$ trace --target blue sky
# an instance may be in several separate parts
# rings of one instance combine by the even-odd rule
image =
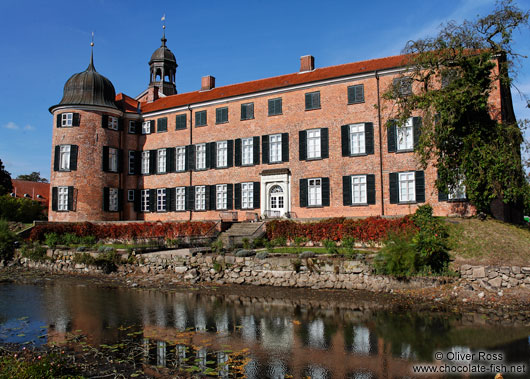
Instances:
[[[47,109],[60,101],[64,84],[71,75],[84,70],[89,63],[91,31],[95,32],[94,56],[96,69],[112,81],[117,93],[122,92],[134,97],[147,87],[149,75],[148,61],[153,51],[160,46],[162,14],[166,14],[168,46],[175,55],[179,66],[177,70],[177,90],[181,93],[199,89],[201,76],[214,75],[218,86],[295,72],[299,69],[299,57],[308,54],[315,56],[316,67],[321,67],[399,54],[406,41],[434,35],[439,25],[445,21],[469,19],[488,14],[494,6],[494,0],[405,1],[275,1],[160,1],[154,2],[97,0],[71,1],[3,1],[0,5],[0,48],[2,52],[0,90],[2,105],[0,115],[0,158],[13,177],[39,170],[42,176],[49,178],[50,172],[52,117]],[[524,94],[530,95],[530,65],[528,59],[522,59],[519,76],[515,83]],[[515,49],[530,57],[530,31],[516,34]],[[524,108],[525,102],[515,90],[514,102],[517,118],[530,118],[530,109]],[[515,3],[522,9],[530,9],[530,0],[519,0]]]

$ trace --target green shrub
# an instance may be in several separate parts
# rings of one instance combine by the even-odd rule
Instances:
[[[264,244],[268,252],[272,254],[274,252],[274,248],[275,246],[273,242],[268,240],[265,240]]]
[[[69,246],[76,245],[80,243],[80,239],[76,234],[72,233],[67,233],[62,236],[64,243],[64,244]]]
[[[220,273],[218,272],[222,271],[222,265],[220,263],[216,262],[213,264],[213,268],[216,273]]]
[[[322,242],[322,243],[326,250],[328,254],[332,255],[338,253],[338,249],[336,244],[335,241],[328,239],[324,239]]]
[[[344,238],[343,238],[341,242],[341,245],[346,251],[349,255],[353,255],[355,252],[355,238],[351,237],[352,236],[348,236]]]
[[[273,245],[277,247],[279,247],[286,246],[287,242],[287,241],[286,237],[280,236],[282,237],[278,237],[272,240]]]
[[[62,243],[62,239],[57,233],[53,232],[51,233],[46,233],[45,235],[45,239],[44,241],[47,246],[53,249],[54,248],[58,245]]]
[[[302,251],[302,245],[306,243],[308,238],[300,236],[296,236],[293,241],[298,251],[298,253],[301,253]]]
[[[244,237],[242,240],[242,245],[243,249],[249,250],[250,248],[251,250],[251,243],[249,239],[250,238]]]
[[[252,241],[252,248],[255,249],[265,247],[265,242],[268,241],[264,238],[257,238]]]
[[[102,245],[97,247],[99,248],[97,249],[98,253],[110,253],[115,252],[115,250],[112,246],[108,246]]]
[[[383,248],[378,254],[374,262],[376,272],[380,274],[391,275],[398,277],[410,277],[417,273],[419,264],[418,259],[418,255],[412,242],[410,236],[405,236],[398,234],[392,234],[387,239]]]
[[[7,221],[0,219],[0,260],[8,260],[12,259],[14,253],[15,243],[17,239],[16,234],[9,229],[9,225]]]
[[[81,254],[75,254],[73,257],[73,262],[77,264],[95,265],[96,260],[94,257],[87,253],[83,253]]]
[[[217,239],[217,240],[211,243],[211,246],[212,252],[219,254],[221,254],[223,251],[223,244],[221,240],[219,239]]]
[[[96,237],[92,236],[84,236],[79,238],[79,243],[88,246],[92,246],[96,244]]]
[[[292,264],[293,270],[297,273],[299,273],[302,265],[302,261],[299,259],[294,259],[296,260],[291,261],[291,266]]]
[[[173,238],[175,239],[169,238],[168,237],[165,241],[166,247],[178,248],[181,244],[181,240],[178,238]]]
[[[37,201],[24,198],[15,198],[8,195],[0,196],[0,218],[12,221],[27,223],[33,222],[35,220],[41,220],[46,219],[42,205]]]
[[[47,251],[45,247],[39,246],[30,246],[26,245],[22,247],[21,251],[21,255],[26,258],[30,259],[34,261],[43,261],[48,259],[50,258],[46,255]]]

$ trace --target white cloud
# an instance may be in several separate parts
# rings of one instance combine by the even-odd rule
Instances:
[[[21,127],[16,123],[12,121],[11,121],[4,125],[4,128],[11,130],[18,130],[31,131],[35,130],[35,127],[31,126],[33,125],[28,124],[23,127]]]
[[[25,130],[31,131],[36,129],[32,126],[28,124],[24,127],[24,131]]]

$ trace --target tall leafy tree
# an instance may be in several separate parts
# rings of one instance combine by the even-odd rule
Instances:
[[[12,185],[10,173],[6,170],[5,169],[3,164],[1,160],[0,161],[0,195],[6,194],[12,192]]]
[[[514,64],[521,56],[512,50],[513,33],[519,29],[528,27],[529,12],[515,7],[511,0],[506,0],[497,3],[491,14],[473,21],[465,21],[461,24],[450,22],[442,26],[437,36],[407,43],[403,53],[409,54],[408,71],[403,75],[412,78],[414,90],[412,94],[403,94],[396,85],[389,88],[383,95],[395,104],[392,111],[398,122],[403,123],[415,112],[422,115],[422,126],[420,140],[415,150],[423,167],[433,162],[438,171],[437,186],[439,190],[455,189],[463,179],[468,199],[481,211],[488,212],[492,199],[500,199],[506,203],[520,203],[529,193],[522,166],[520,149],[523,138],[512,108],[510,91],[511,79],[516,73]],[[498,109],[497,104],[504,104]],[[498,100],[494,104],[491,99]]]
[[[32,172],[32,173],[25,175],[19,175],[16,179],[23,180],[37,182],[47,183],[48,181],[47,179],[40,176],[40,172]]]

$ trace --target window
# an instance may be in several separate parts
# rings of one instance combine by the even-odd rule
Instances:
[[[108,150],[109,152],[109,157],[108,155],[109,162],[108,160],[109,166],[109,171],[113,172],[117,172],[118,170],[118,149],[114,148],[109,148]]]
[[[225,123],[229,122],[228,121],[228,107],[225,107],[221,108],[217,108],[216,111],[216,124]]]
[[[243,209],[252,209],[254,205],[253,194],[253,187],[254,183],[250,182],[251,183],[242,183],[241,186],[241,202],[242,200],[241,207]]]
[[[221,141],[216,143],[216,155],[217,153],[216,162],[216,167],[220,168],[221,167],[227,167],[227,153],[228,155],[227,141]]]
[[[464,178],[459,178],[457,185],[450,189],[450,190],[448,194],[448,200],[465,200],[466,198],[466,188],[464,182]]]
[[[145,175],[149,174],[150,172],[150,151],[143,151],[142,154],[142,162],[141,173]]]
[[[204,144],[200,144],[196,145],[196,168],[197,170],[201,170],[206,169],[206,144],[202,143]]]
[[[350,151],[351,155],[358,154],[365,154],[365,126],[362,122],[361,124],[356,124],[350,125]]]
[[[136,122],[131,120],[128,123],[128,133],[131,134],[136,134]]]
[[[70,160],[71,146],[69,145],[61,145],[60,148],[60,153],[59,170],[63,171],[67,171],[70,170]]]
[[[352,185],[352,204],[367,204],[367,192],[366,175],[356,175],[351,177]]]
[[[241,120],[246,120],[253,119],[254,117],[254,103],[249,103],[245,104],[242,104],[241,107]]]
[[[458,78],[458,72],[454,69],[450,69],[443,72],[442,71],[441,82],[441,88],[445,88]]]
[[[150,134],[151,132],[151,121],[144,121],[142,124],[142,134]]]
[[[195,126],[206,126],[207,124],[207,111],[205,110],[201,111],[199,111],[195,113]]]
[[[135,162],[136,152],[134,151],[129,151],[128,154],[128,174],[132,175],[135,174],[136,174],[135,169]]]
[[[166,211],[166,188],[156,189],[157,197],[157,212],[162,212]]]
[[[196,186],[195,189],[195,209],[198,210],[205,210],[205,206],[206,188],[205,186]]]
[[[216,209],[220,210],[227,209],[227,186],[226,184],[222,184],[220,185],[216,185]]]
[[[253,160],[253,137],[249,138],[242,139],[242,165],[251,165],[254,163]]]
[[[186,114],[181,114],[183,115],[177,115],[176,118],[176,125],[175,129],[177,130],[182,129],[186,129],[186,118],[187,120]]]
[[[145,190],[141,190],[141,212],[147,212],[149,211],[150,197],[149,199],[150,193],[151,192],[147,189]]]
[[[108,119],[108,128],[114,130],[118,130],[118,118],[113,116],[109,116]]]
[[[415,191],[415,172],[406,172],[404,173],[399,173],[399,202],[413,202],[416,200]]]
[[[109,188],[109,211],[118,211],[118,189],[114,188]]]
[[[186,150],[185,147],[177,147],[175,157],[176,155],[176,171],[185,171],[186,154]]]
[[[159,118],[157,121],[157,133],[163,132],[167,132],[167,117],[163,117],[165,118]]]
[[[411,116],[404,125],[397,127],[397,150],[400,151],[407,150],[411,150],[414,148],[413,127],[413,119]]]
[[[319,129],[307,130],[307,158],[310,159],[321,158],[321,130]]]
[[[73,126],[73,113],[65,113],[61,114],[61,127],[69,127]],[[62,188],[61,186],[60,188]]]
[[[269,138],[269,146],[270,150],[269,154],[271,163],[277,162],[281,162],[282,160],[282,135],[280,134],[276,134],[274,135],[270,135]]]
[[[166,149],[159,149],[157,152],[157,172],[160,173],[166,173]]]
[[[128,190],[127,193],[127,201],[130,202],[134,202],[135,198],[135,191],[133,190]]]
[[[393,80],[393,84],[394,90],[396,96],[407,96],[412,94],[412,79],[407,77],[402,77],[404,78],[396,78]]]
[[[68,211],[68,187],[58,187],[58,208],[57,206],[58,211]]]
[[[175,200],[176,210],[179,211],[184,211],[185,209],[185,203],[186,199],[185,192],[185,187],[177,187],[175,190]]]
[[[282,114],[282,98],[275,98],[277,99],[272,99],[268,100],[268,114],[269,116],[278,115]]]
[[[309,179],[308,182],[308,205],[311,206],[321,206],[322,204],[322,192],[321,179]]]
[[[319,109],[320,107],[320,92],[318,91],[316,92],[306,93],[305,96],[305,109],[308,110]]]
[[[365,85],[361,84],[360,85],[356,85],[350,86],[347,88],[348,100],[348,104],[363,103],[364,101],[364,86]]]

